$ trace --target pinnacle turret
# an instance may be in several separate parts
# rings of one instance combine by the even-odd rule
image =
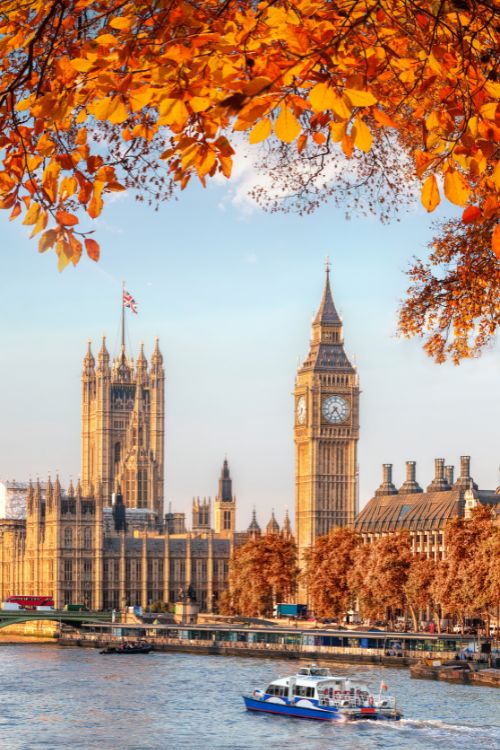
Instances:
[[[144,345],[145,344],[141,343],[140,351],[136,361],[137,382],[144,383],[147,377],[147,361],[144,352]]]
[[[155,345],[153,353],[151,359],[151,365],[153,370],[160,369],[163,365],[163,356],[159,348],[159,339],[157,336],[155,339]]]
[[[98,366],[97,368],[100,373],[107,371],[109,368],[109,362],[110,360],[109,353],[106,346],[106,337],[103,335],[102,340],[101,348],[98,355]]]

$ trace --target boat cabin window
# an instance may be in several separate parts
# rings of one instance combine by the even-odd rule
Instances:
[[[303,697],[314,697],[315,692],[314,687],[309,687],[296,685],[294,693],[296,696]]]
[[[270,684],[267,689],[266,693],[273,696],[286,697],[288,694],[288,688],[285,686]]]

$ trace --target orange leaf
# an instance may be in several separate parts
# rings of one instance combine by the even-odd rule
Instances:
[[[422,187],[421,198],[421,202],[428,212],[432,212],[440,202],[440,196],[436,178],[434,174],[431,174],[424,183]]]
[[[99,260],[100,254],[100,247],[98,243],[94,240],[90,238],[85,239],[85,246],[88,257],[96,262]]]
[[[77,217],[70,213],[65,211],[57,211],[56,214],[56,219],[59,224],[66,226],[72,226],[76,225],[79,221]]]
[[[493,230],[492,239],[492,250],[500,261],[500,224],[497,224]]]
[[[464,211],[462,215],[462,219],[463,223],[468,224],[476,222],[477,220],[481,218],[481,210],[476,206],[468,206]]]
[[[302,129],[300,124],[291,111],[285,104],[281,105],[280,113],[275,121],[274,128],[276,136],[282,141],[286,143],[292,142],[300,133]]]
[[[381,125],[387,126],[395,128],[398,128],[398,126],[384,111],[377,109],[373,109],[372,113],[376,121]]]

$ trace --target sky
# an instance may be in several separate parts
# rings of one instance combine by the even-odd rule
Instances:
[[[227,454],[238,501],[237,527],[247,528],[253,505],[263,526],[274,508],[280,522],[287,506],[293,518],[294,498],[293,392],[297,363],[307,355],[312,319],[323,290],[325,257],[330,256],[332,289],[337,308],[343,317],[346,351],[358,366],[361,388],[359,462],[361,508],[381,481],[381,463],[394,463],[394,483],[403,483],[405,460],[417,460],[417,478],[424,487],[432,480],[436,456],[458,466],[460,455],[470,455],[473,476],[481,488],[494,489],[499,483],[500,449],[499,344],[493,346],[479,359],[457,366],[435,364],[423,353],[420,342],[397,337],[397,309],[408,283],[404,272],[413,256],[423,256],[432,234],[430,217],[416,205],[398,221],[384,226],[375,218],[344,218],[344,212],[329,204],[309,216],[264,213],[245,194],[255,177],[250,167],[238,169],[235,181],[188,189],[156,211],[126,194],[107,205],[95,228],[103,252],[98,265],[87,259],[59,274],[54,253],[38,254],[36,240],[28,240],[27,228],[1,215],[0,287],[1,356],[0,383],[0,478],[21,480],[58,473],[63,483],[80,475],[80,368],[89,337],[96,354],[103,334],[115,356],[119,345],[122,279],[138,303],[139,315],[128,315],[128,352],[135,356],[143,340],[148,358],[158,335],[166,367],[166,499],[176,511],[190,512],[192,496],[215,496],[222,462]]]

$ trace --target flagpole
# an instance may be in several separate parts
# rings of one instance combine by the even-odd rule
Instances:
[[[125,285],[125,281],[122,281],[122,319],[121,323],[122,323],[121,327],[122,331],[122,344],[123,352],[125,349],[125,310],[124,299]]]

